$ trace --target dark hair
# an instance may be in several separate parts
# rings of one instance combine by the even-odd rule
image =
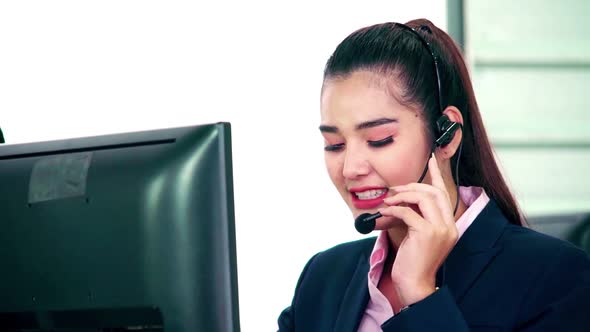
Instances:
[[[436,120],[442,115],[436,92],[438,88],[432,55],[428,51],[427,47],[410,31],[397,23],[384,23],[363,28],[354,32],[341,42],[327,62],[324,73],[324,80],[343,78],[358,70],[367,70],[390,77],[401,83],[402,95],[396,97],[400,103],[422,109],[421,115],[427,125],[427,133],[433,141],[436,130]],[[426,19],[417,19],[405,24],[418,32],[430,45],[437,56],[441,85],[441,97],[443,109],[449,106],[457,106],[463,117],[463,145],[460,159],[458,184],[462,186],[474,186],[483,187],[489,197],[495,201],[503,213],[512,224],[525,225],[525,220],[497,165],[492,148],[484,127],[468,72],[460,50],[450,36]],[[451,160],[452,170],[456,165],[457,153]]]

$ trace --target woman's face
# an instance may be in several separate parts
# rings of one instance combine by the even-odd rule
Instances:
[[[357,71],[343,79],[336,79],[325,81],[321,101],[321,130],[325,143],[325,162],[330,178],[350,208],[355,218],[362,213],[374,213],[379,207],[384,207],[383,198],[394,195],[386,188],[418,181],[427,161],[431,146],[426,134],[423,122],[416,111],[398,103],[388,90],[399,96],[400,89],[392,82],[386,82],[380,75],[366,71]]]

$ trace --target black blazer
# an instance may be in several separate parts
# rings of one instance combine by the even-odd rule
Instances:
[[[590,331],[590,259],[585,252],[566,242],[541,234],[530,229],[510,224],[494,202],[490,201],[452,250],[438,274],[442,287],[433,294],[382,324],[382,331],[528,331]],[[375,237],[339,245],[317,254],[309,260],[300,277],[291,306],[284,310],[278,319],[279,331],[323,331],[351,332],[357,330],[369,299],[367,280],[369,260],[375,241]]]

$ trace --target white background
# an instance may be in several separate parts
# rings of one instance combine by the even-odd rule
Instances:
[[[0,123],[8,143],[17,143],[226,121],[232,122],[240,311],[242,331],[276,331],[276,319],[283,308],[289,305],[297,279],[307,259],[316,252],[342,242],[361,238],[354,229],[351,214],[329,180],[323,164],[323,144],[319,131],[319,97],[324,63],[339,42],[357,28],[386,21],[406,21],[424,16],[446,30],[446,0],[397,1],[259,1],[77,1],[4,1],[0,3]]]

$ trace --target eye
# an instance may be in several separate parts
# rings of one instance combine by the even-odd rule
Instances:
[[[393,142],[393,137],[391,136],[389,136],[385,138],[380,140],[374,141],[368,141],[368,144],[372,147],[382,147],[387,145]]]
[[[338,144],[328,145],[324,147],[324,150],[328,152],[332,152],[339,151],[344,147],[344,143],[340,143]]]

